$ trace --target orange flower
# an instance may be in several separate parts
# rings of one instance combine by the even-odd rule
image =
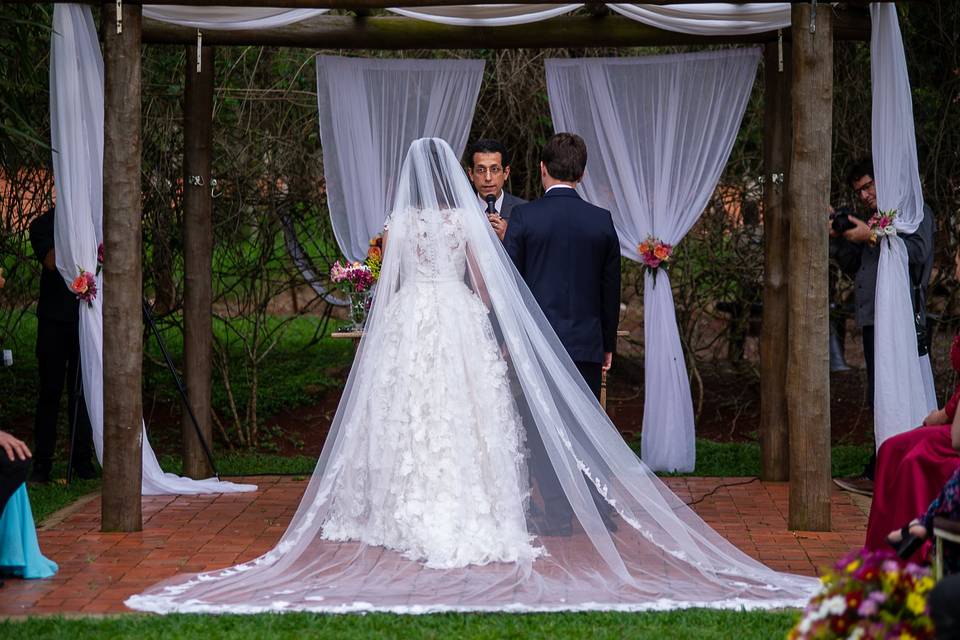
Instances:
[[[666,245],[658,244],[654,249],[654,256],[658,259],[662,261],[669,259],[670,252]]]
[[[71,289],[74,293],[79,294],[83,294],[87,292],[88,288],[88,280],[85,274],[81,274],[75,278],[71,284]]]
[[[377,246],[371,246],[368,251],[367,256],[368,258],[380,260],[382,257],[382,250]]]
[[[644,241],[639,244],[638,249],[638,253],[643,254],[650,252],[650,245],[648,241]]]

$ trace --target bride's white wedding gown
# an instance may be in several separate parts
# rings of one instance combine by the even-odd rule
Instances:
[[[369,382],[373,392],[342,425],[348,439],[332,490],[330,511],[322,527],[322,537],[332,540],[356,540],[393,549],[432,568],[530,560],[540,552],[526,528],[525,505],[529,491],[521,422],[510,389],[506,362],[501,354],[484,302],[467,284],[467,245],[461,209],[411,211],[411,227],[396,250],[402,252],[403,289],[383,311],[383,334],[377,366]]]
[[[660,610],[686,607],[765,608],[802,605],[817,588],[818,580],[774,571],[741,552],[709,527],[637,458],[597,402],[492,231],[452,150],[440,139],[414,141],[399,180],[380,279],[367,326],[315,472],[283,537],[271,551],[246,563],[200,574],[177,576],[127,600],[129,607],[154,612],[386,611],[402,613],[457,611]],[[597,501],[616,514],[612,522],[598,510]]]

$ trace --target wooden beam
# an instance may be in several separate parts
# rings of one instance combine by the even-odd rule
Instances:
[[[766,43],[765,48],[764,73],[764,137],[763,152],[764,174],[763,209],[764,269],[763,303],[760,348],[761,393],[760,412],[761,479],[769,481],[785,481],[789,479],[788,421],[786,399],[787,351],[785,344],[789,316],[787,282],[789,239],[789,223],[783,207],[785,177],[790,157],[791,132],[790,91],[791,67],[791,44],[785,42],[782,48],[776,43]]]
[[[730,36],[701,36],[663,30],[620,16],[563,16],[531,25],[492,27],[451,26],[396,16],[361,18],[346,16],[324,15],[311,20],[272,29],[228,31],[203,31],[203,41],[212,45],[239,46],[263,45],[333,49],[464,49],[620,47],[733,44],[738,43],[762,43],[776,40],[776,32]],[[150,20],[144,26],[144,43],[189,45],[196,42],[196,29]],[[838,13],[835,37],[846,40],[868,40],[870,36],[869,14],[859,11]],[[789,41],[791,34],[787,31],[783,36]],[[828,11],[821,7],[820,14]]]
[[[142,470],[141,453],[143,427],[141,390],[143,349],[141,229],[141,7],[124,3],[122,10],[122,33],[117,33],[115,3],[103,5],[104,61],[105,82],[103,184],[103,233],[105,256],[103,272],[103,353],[104,433],[102,506],[102,531],[130,531],[142,530],[141,495]]]
[[[811,5],[794,5],[792,11],[794,35],[792,61],[792,151],[787,183],[786,214],[790,220],[788,294],[790,317],[787,340],[788,357],[786,389],[789,437],[790,480],[788,525],[790,529],[830,531],[831,464],[828,341],[828,244],[827,215],[831,185],[831,165],[833,66],[832,12],[821,9],[817,13],[815,33],[809,32]]]
[[[211,175],[213,101],[214,89],[214,53],[212,47],[201,47],[201,71],[197,71],[197,46],[187,46],[186,51],[186,78],[184,100],[184,215],[183,232],[184,254],[184,378],[189,403],[205,443],[212,448],[211,398],[212,390],[212,249],[213,245]],[[212,477],[213,471],[197,434],[190,412],[184,407],[182,421],[183,471],[186,476],[197,479]]]

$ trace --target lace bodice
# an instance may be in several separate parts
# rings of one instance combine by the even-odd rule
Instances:
[[[466,241],[463,224],[464,211],[460,209],[420,209],[404,211],[406,230],[401,257],[401,276],[404,281],[411,280],[422,282],[449,281],[462,281],[466,271]]]

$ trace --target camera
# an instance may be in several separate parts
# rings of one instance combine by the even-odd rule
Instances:
[[[851,207],[845,206],[837,209],[831,216],[831,225],[834,232],[841,236],[846,231],[855,227],[855,223],[849,218],[855,217],[855,213]]]

